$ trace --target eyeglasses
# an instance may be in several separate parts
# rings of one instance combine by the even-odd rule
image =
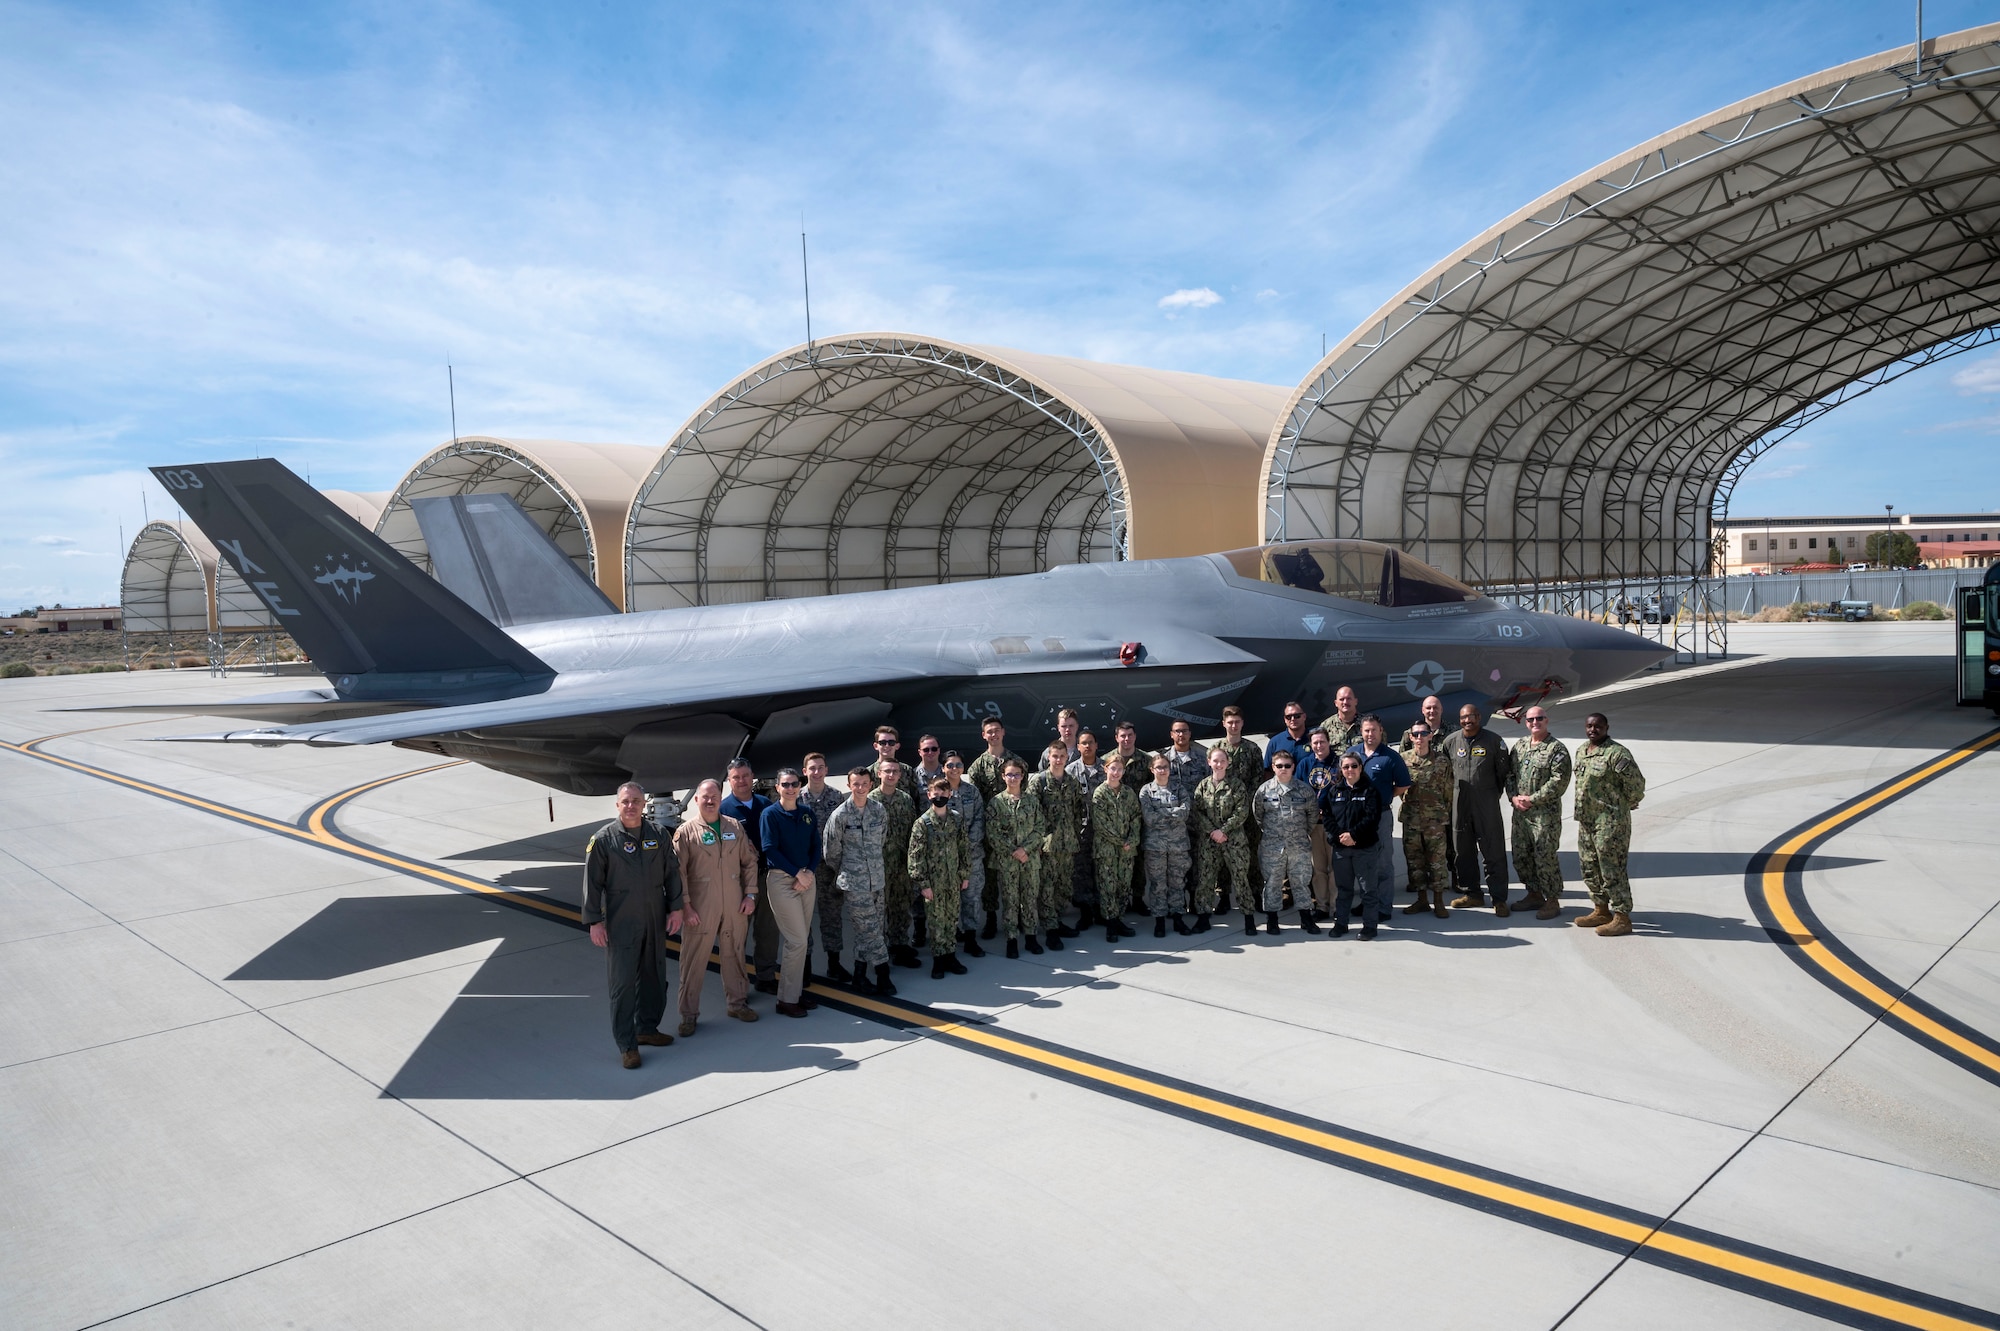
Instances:
[[[797,789],[801,784],[797,781],[786,781],[782,780],[776,783],[779,789]]]
[[[1525,718],[1528,724],[1545,724],[1547,719],[1545,715],[1530,715]]]
[[[1288,771],[1293,769],[1294,764],[1283,762],[1278,762],[1273,764],[1273,771]]]
[[[1284,714],[1284,720],[1300,720],[1305,719],[1305,714],[1301,712],[1288,712]]]
[[[1414,738],[1422,738],[1430,736],[1432,732],[1427,728],[1412,728],[1409,733]]]
[[[961,760],[956,758],[946,759],[943,765],[946,770],[963,769],[963,764]]]
[[[935,744],[925,745],[920,746],[920,752],[930,754],[938,753],[940,750],[939,746]]]
[[[897,745],[900,742],[892,739],[878,739],[874,741],[874,747],[888,747]]]

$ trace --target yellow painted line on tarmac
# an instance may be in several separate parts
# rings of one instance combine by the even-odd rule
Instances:
[[[1828,1304],[1888,1324],[1934,1329],[1995,1327],[1995,1320],[1973,1320],[1899,1298],[1780,1260],[1732,1249],[1649,1218],[1623,1215],[1538,1188],[1531,1180],[1508,1181],[1303,1122],[1061,1049],[1044,1047],[923,1006],[896,1004],[816,985],[814,991],[843,1008],[938,1036],[1200,1122],[1297,1144],[1431,1193],[1489,1209],[1494,1206],[1673,1259],[1671,1265],[1754,1295],[1795,1305],[1802,1299]],[[0,748],[290,838],[372,861],[400,872],[579,923],[580,913],[421,861],[377,849],[338,831],[333,815],[348,801],[395,782],[458,765],[450,761],[370,781],[321,800],[307,813],[302,827],[38,750],[34,746],[59,735],[21,744],[0,741]],[[1938,762],[1945,766],[1999,740],[2000,734]]]
[[[331,849],[393,869],[489,897],[494,897],[572,923],[581,921],[577,910],[382,850],[348,838],[329,826],[328,811],[351,798],[391,783],[461,764],[462,760],[454,760],[371,781],[331,796],[313,807],[304,827],[40,750],[36,746],[83,731],[71,731],[19,743],[0,741],[0,748],[294,840]]]
[[[1996,1075],[2000,1075],[2000,1048],[1953,1030],[1914,1007],[1838,955],[1801,916],[1785,880],[1805,849],[1868,815],[1889,802],[2000,744],[2000,731],[1995,731],[1903,775],[1863,798],[1805,826],[1784,839],[1771,853],[1759,880],[1764,901],[1778,927],[1822,975],[1876,1009]]]
[[[1494,1203],[1713,1269],[1740,1282],[1770,1287],[1836,1305],[1896,1324],[1927,1328],[1975,1328],[1994,1324],[1963,1319],[1823,1276],[1539,1192],[1532,1187],[1499,1182],[1474,1173],[1241,1106],[1071,1054],[1050,1050],[951,1018],[842,992],[837,995],[844,1006],[869,1010],[891,1020],[925,1028],[935,1035],[974,1045],[1166,1106],[1180,1115],[1217,1120],[1261,1134],[1281,1138],[1421,1183],[1430,1191],[1444,1190]]]

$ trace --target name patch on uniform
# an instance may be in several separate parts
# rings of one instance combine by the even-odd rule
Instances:
[[[657,840],[648,840],[643,843],[645,848],[650,849],[657,848],[658,844]]]
[[[736,839],[735,834],[726,831],[722,833],[722,840],[727,841],[732,841]]]
[[[1487,753],[1483,746],[1476,746],[1470,749],[1471,756],[1483,756]]]

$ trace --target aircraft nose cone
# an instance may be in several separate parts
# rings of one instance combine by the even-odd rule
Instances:
[[[1578,678],[1573,692],[1582,693],[1623,680],[1671,655],[1673,650],[1633,632],[1607,625],[1578,620],[1564,622],[1562,633],[1569,647],[1572,670]]]

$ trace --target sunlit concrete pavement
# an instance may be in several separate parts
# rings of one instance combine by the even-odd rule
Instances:
[[[601,956],[570,926],[12,753],[0,758],[0,1156],[9,1240],[0,1249],[0,1321],[11,1327],[366,1325],[1161,1326],[1792,1326],[1811,1314],[1057,1077],[827,1007],[801,1021],[728,1022],[713,974],[699,1032],[624,1072],[606,1029]],[[1636,935],[1623,939],[1487,911],[1397,918],[1378,941],[1241,934],[1078,942],[1039,959],[974,961],[964,979],[898,971],[902,994],[1065,1049],[1976,1308],[2000,1309],[2000,1089],[1886,1026],[1796,965],[1750,914],[1744,866],[1775,835],[1992,727],[1991,715],[1951,706],[1948,625],[1772,625],[1734,628],[1749,665],[1651,680],[1552,708],[1557,735],[1578,744],[1583,712],[1604,709],[1650,780],[1635,830]],[[1804,883],[1823,924],[1867,962],[1979,1031],[2000,1035],[2000,754],[1986,754],[1843,832],[1821,850]],[[50,742],[47,751],[288,823],[337,790],[432,763],[397,749],[312,752],[148,743],[205,723],[61,713],[64,706],[257,692],[271,684],[170,675],[0,681],[0,740],[112,725]],[[583,834],[609,807],[457,765],[380,787],[339,816],[353,838],[519,891],[573,902]],[[1584,906],[1570,853],[1570,919]]]

